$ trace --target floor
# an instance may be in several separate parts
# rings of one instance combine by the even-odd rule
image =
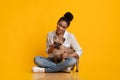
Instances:
[[[32,80],[81,80],[79,74],[80,73],[34,73],[32,76]]]
[[[91,63],[87,65],[83,63],[84,64],[81,64],[79,68],[80,72],[77,72],[79,73],[73,71],[70,73],[33,73],[31,69],[31,66],[26,68],[24,66],[22,67],[17,67],[20,65],[16,66],[8,67],[7,66],[3,68],[1,68],[0,77],[1,77],[0,79],[3,80],[120,80],[120,65],[116,63],[112,64],[114,63],[110,64],[111,63],[103,64],[99,63],[97,65],[97,63],[95,64]]]
[[[105,60],[103,56],[101,60],[96,57],[96,59],[91,58],[89,61],[85,59],[80,61],[79,67],[79,71],[78,73],[74,71],[73,71],[70,73],[33,73],[31,69],[33,68],[31,67],[35,65],[30,63],[32,65],[27,65],[28,62],[22,62],[18,64],[17,63],[15,64],[11,63],[13,64],[1,64],[4,66],[0,66],[0,80],[120,80],[120,66],[119,59],[117,57],[113,59],[107,59],[105,56]],[[14,59],[15,62],[14,63],[19,61],[15,61]]]

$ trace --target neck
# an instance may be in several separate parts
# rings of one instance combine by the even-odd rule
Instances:
[[[59,37],[63,37],[64,33],[57,33],[56,31],[56,35]]]

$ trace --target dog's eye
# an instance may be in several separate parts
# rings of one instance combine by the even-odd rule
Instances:
[[[54,43],[56,43],[55,41]]]

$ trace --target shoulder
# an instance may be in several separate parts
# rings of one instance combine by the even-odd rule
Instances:
[[[70,32],[66,31],[67,35],[69,38],[73,38],[74,36],[74,34]]]
[[[50,31],[52,32],[48,32],[48,36],[51,36],[55,35],[55,31]]]
[[[72,33],[68,32],[68,39],[72,40],[70,41],[75,41],[76,39],[75,35]]]

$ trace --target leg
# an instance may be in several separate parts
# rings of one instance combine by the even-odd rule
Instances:
[[[37,66],[41,67],[46,68],[57,65],[53,62],[53,58],[45,58],[38,56],[34,58],[34,62]]]
[[[45,72],[58,72],[63,70],[67,68],[68,67],[70,67],[76,64],[76,62],[77,62],[75,58],[67,58],[65,61],[55,65],[51,66],[45,68]]]
[[[78,68],[79,64],[79,59],[77,59],[76,68],[76,72],[79,72]]]
[[[71,70],[74,70],[75,66],[74,64],[73,67],[72,66]],[[77,63],[76,62],[76,64],[77,64]]]

